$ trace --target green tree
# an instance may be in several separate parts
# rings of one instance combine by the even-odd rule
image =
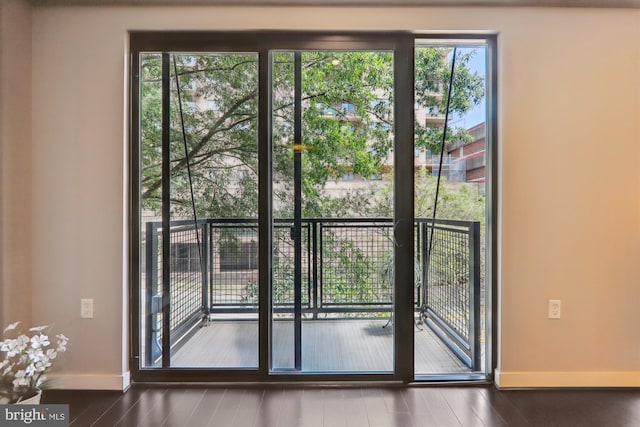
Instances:
[[[191,217],[191,200],[176,84],[180,85],[182,109],[198,217],[236,218],[257,216],[258,172],[258,55],[244,53],[174,55],[178,72],[176,81],[172,63],[170,170],[172,212],[177,217]],[[347,215],[355,209],[361,214],[377,210],[367,189],[329,196],[322,192],[328,180],[338,179],[348,172],[362,177],[381,176],[388,172],[387,159],[392,149],[393,109],[393,58],[390,52],[303,52],[302,57],[303,109],[303,216],[328,216]],[[161,55],[148,53],[141,58],[141,197],[143,209],[158,214],[161,203],[162,176],[161,171]],[[293,52],[274,53],[273,70],[273,135],[274,205],[277,216],[291,216],[292,187],[293,77]],[[449,48],[421,47],[416,49],[416,108],[435,114],[444,111],[449,72]],[[484,94],[482,77],[467,67],[471,54],[458,55],[451,111],[461,114],[480,102]],[[439,153],[442,127],[416,121],[416,145]],[[464,129],[451,129],[450,141],[468,138]]]
[[[415,94],[416,104],[432,115],[444,114],[447,106],[447,96],[451,72],[451,64],[445,60],[446,56],[451,53],[449,49],[428,47],[416,48],[415,55]],[[459,52],[456,56],[456,64],[454,76],[451,101],[449,107],[451,115],[456,114],[461,115],[482,101],[484,97],[484,79],[477,72],[473,72],[467,65],[475,51],[471,50],[466,52]],[[415,146],[428,149],[435,153],[440,153],[443,135],[443,126],[439,126],[416,123],[415,134]],[[466,129],[449,126],[447,133],[447,142],[458,141],[470,141],[470,136]]]

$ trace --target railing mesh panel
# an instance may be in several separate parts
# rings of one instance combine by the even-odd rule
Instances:
[[[210,244],[211,262],[211,306],[229,306],[246,305],[258,307],[258,234],[257,225],[253,223],[226,223],[224,224],[212,224],[210,230],[211,240]]]
[[[274,225],[273,234],[273,270],[272,299],[274,303],[274,308],[291,307],[294,302],[294,241],[292,238],[292,232],[293,222],[289,223],[278,223]],[[302,241],[302,270],[301,274],[302,278],[302,297],[301,299],[303,308],[310,307],[311,266],[310,263],[310,223],[303,223],[301,231]]]
[[[171,270],[171,302],[171,314],[170,318],[171,330],[173,330],[195,314],[202,311],[202,290],[203,280],[200,259],[200,252],[198,248],[198,238],[193,227],[176,227],[171,230]],[[200,239],[202,241],[201,229],[199,229]]]
[[[462,337],[468,340],[470,316],[469,308],[470,288],[469,261],[469,236],[467,230],[459,230],[452,228],[445,228],[436,226],[434,230],[431,258],[428,270],[427,306]],[[430,236],[430,226],[426,231]]]
[[[393,305],[394,260],[393,225],[389,219],[307,219],[302,222],[302,307],[304,315],[360,316],[367,312],[390,311]],[[198,230],[202,252],[198,246],[198,238],[194,226],[181,221],[172,226],[170,234],[170,324],[172,343],[195,323],[204,309],[204,302],[209,299],[211,312],[230,313],[257,310],[259,297],[258,252],[258,226],[255,220],[208,220],[201,220]],[[415,219],[415,308],[427,316],[429,325],[440,330],[450,346],[462,349],[469,366],[479,366],[478,339],[481,286],[480,269],[479,223],[449,220],[437,221],[434,228],[428,219]],[[273,310],[279,317],[292,315],[294,300],[294,263],[293,220],[277,219],[273,225],[271,278]],[[145,241],[147,256],[143,278],[148,290],[146,310],[152,314],[146,317],[151,348],[162,342],[163,314],[159,304],[163,293],[163,240],[160,223],[148,223]],[[148,353],[148,364],[157,363],[158,353]],[[433,228],[433,237],[430,258],[427,263],[428,243]]]
[[[156,282],[157,286],[155,290],[153,290],[153,295],[163,295],[163,276],[162,278],[163,270],[163,243],[162,234],[159,229],[155,228],[157,242],[156,248],[157,252]],[[163,315],[162,311],[156,312],[155,321],[155,325],[152,325],[156,333],[158,342],[162,342],[163,332]]]
[[[393,247],[391,233],[392,229],[390,224],[333,224],[321,226],[321,305],[391,305],[393,271]]]

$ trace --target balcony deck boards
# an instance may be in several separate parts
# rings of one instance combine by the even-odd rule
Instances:
[[[303,320],[302,369],[307,372],[334,372],[357,371],[377,372],[393,370],[393,333],[391,327],[382,328],[387,319],[342,319],[338,320]],[[258,323],[254,320],[219,320],[210,322],[208,326],[198,329],[172,356],[172,366],[179,367],[258,367]],[[427,326],[415,332],[416,373],[464,373],[469,371]],[[293,366],[293,322],[277,320],[273,329],[274,348],[274,367],[289,368]]]

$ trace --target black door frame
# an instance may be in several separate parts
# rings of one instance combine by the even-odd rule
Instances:
[[[488,134],[487,179],[491,205],[489,210],[487,252],[491,254],[487,283],[492,285],[488,295],[496,295],[495,271],[497,202],[492,185],[496,178],[497,152],[495,148],[496,114],[495,36],[461,34],[421,35],[408,32],[303,32],[281,31],[201,32],[135,31],[130,33],[130,103],[131,107],[130,132],[130,289],[130,370],[134,381],[232,381],[236,382],[321,381],[380,381],[390,383],[409,383],[414,381],[413,261],[414,257],[414,175],[413,170],[414,130],[414,47],[417,39],[481,39],[487,41],[490,61],[488,104],[490,123]],[[404,285],[394,287],[394,371],[390,373],[336,373],[274,372],[270,370],[271,306],[270,268],[272,261],[272,233],[271,82],[271,53],[277,50],[385,50],[394,52],[394,183],[394,197],[395,283]],[[139,95],[139,55],[148,52],[257,52],[259,57],[258,161],[259,167],[258,230],[259,276],[259,368],[145,368],[140,366],[140,212],[140,196]],[[481,378],[490,380],[495,364],[495,332],[493,328],[487,338],[491,343],[487,352],[486,375]],[[486,307],[492,315],[487,317],[488,328],[495,323],[496,315],[491,304]]]

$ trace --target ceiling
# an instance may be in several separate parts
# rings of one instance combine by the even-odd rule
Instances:
[[[101,6],[112,5],[117,6],[132,5],[143,6],[147,5],[196,6],[304,6],[401,6],[497,6],[520,7],[585,7],[608,8],[640,8],[640,0],[30,0],[34,6],[92,5]]]

